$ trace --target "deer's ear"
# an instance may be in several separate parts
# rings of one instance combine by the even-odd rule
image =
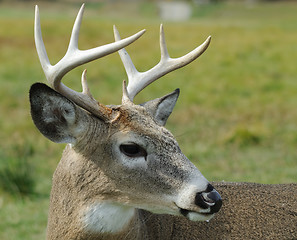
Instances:
[[[86,115],[81,109],[77,107],[74,103],[63,96],[46,85],[41,83],[36,83],[31,86],[30,93],[31,115],[34,123],[41,133],[52,141],[59,143],[70,143],[74,144],[78,135],[83,131],[83,125],[81,119],[82,114]]]
[[[152,115],[155,120],[159,125],[163,126],[166,124],[167,120],[172,112],[178,98],[180,90],[176,89],[175,91],[171,93],[160,98],[155,99],[140,105],[145,107],[148,112]]]

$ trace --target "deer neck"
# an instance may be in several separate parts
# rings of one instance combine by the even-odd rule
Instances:
[[[85,212],[83,219],[84,224],[89,231],[95,233],[118,233],[123,231],[130,223],[134,218],[136,209],[134,208],[107,201],[99,201],[89,206]]]
[[[144,239],[145,230],[141,215],[137,209],[124,204],[119,204],[117,200],[118,196],[111,181],[106,177],[104,173],[96,168],[96,180],[90,172],[96,167],[91,161],[83,161],[81,155],[77,154],[71,146],[67,145],[65,149],[61,160],[54,174],[51,195],[47,234],[47,239],[125,239],[127,235],[129,239]]]

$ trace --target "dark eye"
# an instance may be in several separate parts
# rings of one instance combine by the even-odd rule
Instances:
[[[134,143],[127,143],[129,144],[124,144],[120,145],[120,151],[124,154],[129,157],[145,157],[147,156],[147,152],[144,149],[138,145]]]

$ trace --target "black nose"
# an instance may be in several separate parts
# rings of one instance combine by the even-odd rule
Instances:
[[[211,184],[209,184],[206,190],[207,191],[197,193],[195,199],[195,204],[201,208],[204,209],[210,208],[210,213],[215,213],[219,211],[222,205],[222,201],[221,197],[217,191],[215,190]]]

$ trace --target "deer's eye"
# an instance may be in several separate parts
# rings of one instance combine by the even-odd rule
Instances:
[[[147,156],[147,152],[144,149],[138,145],[134,143],[127,143],[129,144],[124,144],[120,145],[120,151],[124,154],[129,157],[145,157]]]

